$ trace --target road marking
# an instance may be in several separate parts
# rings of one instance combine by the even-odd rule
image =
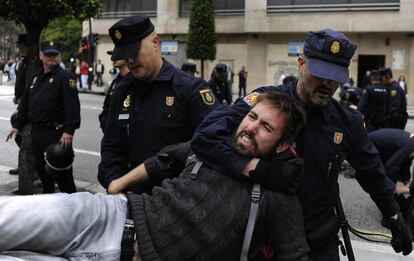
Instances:
[[[10,119],[10,117],[6,118],[8,117],[0,117],[0,120],[4,120],[9,121]]]
[[[102,107],[92,106],[81,106],[82,109],[86,109],[97,110],[102,110]]]
[[[75,147],[74,151],[77,153],[84,154],[93,155],[91,156],[96,156],[100,157],[100,152],[91,151],[87,150],[77,149]]]

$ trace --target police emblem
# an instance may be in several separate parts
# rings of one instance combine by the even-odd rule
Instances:
[[[397,92],[396,90],[391,90],[390,94],[392,95],[390,96],[396,96]]]
[[[52,83],[54,80],[54,78],[50,78],[49,81],[49,83]]]
[[[115,30],[114,34],[115,38],[119,40],[120,39],[122,38],[122,35],[120,31],[119,30]]]
[[[337,132],[335,132],[334,135],[334,143],[336,144],[340,144],[342,142],[343,138],[343,133]]]
[[[174,97],[172,96],[168,96],[167,95],[166,100],[165,102],[167,106],[172,106],[174,103]]]
[[[76,88],[76,80],[74,79],[69,79],[69,86],[72,88]]]
[[[257,97],[259,94],[258,92],[254,92],[250,94],[243,99],[249,106],[251,106],[256,102],[257,98]]]
[[[123,106],[124,108],[128,108],[130,105],[130,96],[129,94],[123,102]]]
[[[331,46],[330,48],[332,53],[336,54],[337,53],[340,51],[340,43],[337,41],[333,41]]]
[[[206,88],[204,89],[199,90],[199,92],[202,98],[203,102],[207,105],[213,105],[215,102],[215,97],[211,91],[210,89]]]

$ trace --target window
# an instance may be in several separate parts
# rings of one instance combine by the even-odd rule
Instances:
[[[102,18],[114,18],[127,17],[133,15],[141,14],[149,16],[156,16],[157,10],[157,1],[153,0],[150,1],[146,0],[103,0],[103,7]]]
[[[293,12],[317,12],[348,11],[399,11],[400,1],[398,0],[268,0],[267,7],[267,12],[270,13]]]
[[[242,15],[244,14],[245,4],[245,0],[215,0],[214,2],[214,6],[215,14],[218,15]],[[190,4],[191,0],[180,0],[180,4],[179,11],[180,16],[188,16],[189,14],[190,8]]]

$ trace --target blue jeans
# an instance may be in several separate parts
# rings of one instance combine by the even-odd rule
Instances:
[[[44,255],[60,256],[69,260],[119,260],[121,251],[121,241],[127,213],[127,198],[122,195],[114,195],[94,194],[84,192],[71,194],[62,193],[31,196],[0,196],[0,257],[9,255],[3,251],[18,250],[32,251]],[[11,257],[16,255],[10,255],[10,260],[18,260]],[[42,260],[50,260],[46,258]]]

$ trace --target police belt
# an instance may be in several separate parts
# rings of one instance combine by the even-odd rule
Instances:
[[[58,129],[63,127],[63,125],[62,123],[54,122],[32,122],[30,123],[33,128],[39,129],[43,129],[54,128]]]

